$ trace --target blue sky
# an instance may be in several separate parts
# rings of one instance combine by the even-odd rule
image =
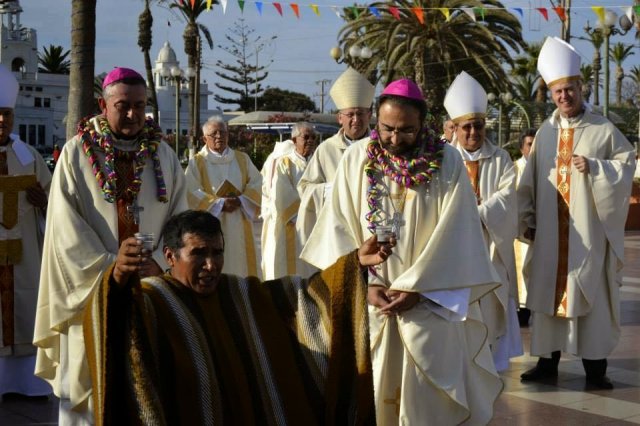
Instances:
[[[237,19],[243,17],[247,25],[265,38],[277,35],[276,39],[258,53],[259,65],[271,60],[267,85],[304,93],[319,103],[320,85],[315,82],[325,79],[335,80],[344,69],[343,65],[337,65],[329,55],[329,50],[337,44],[337,35],[343,23],[329,6],[353,5],[353,2],[314,0],[319,6],[320,16],[315,15],[310,7],[311,1],[296,1],[300,8],[300,20],[295,17],[289,5],[290,1],[281,1],[284,17],[280,16],[270,2],[264,0],[262,15],[258,14],[254,1],[247,0],[242,14],[236,0],[229,0],[225,15],[219,5],[203,15],[200,22],[209,28],[216,44],[225,42],[225,35]],[[98,0],[96,62],[96,74],[109,70],[114,66],[125,66],[144,71],[143,57],[137,45],[137,19],[145,3],[141,0]],[[37,29],[39,49],[50,44],[70,47],[71,0],[21,0],[23,25]],[[526,41],[540,41],[546,36],[560,36],[560,23],[548,0],[502,0],[506,8],[523,8],[524,17],[516,16],[521,20]],[[152,5],[154,17],[152,61],[166,40],[175,48],[180,64],[186,66],[186,56],[183,52],[182,32],[184,25],[179,15],[167,7]],[[621,7],[630,6],[634,1],[599,0],[595,1],[572,0],[572,35],[584,35],[582,28],[588,19],[593,27],[597,18],[590,6],[605,6],[622,15]],[[215,63],[219,59],[225,62],[232,62],[233,58],[217,46],[211,51],[207,46],[203,51],[203,77],[213,88]],[[625,36],[612,36],[611,44],[619,41],[636,46],[636,53],[625,62],[625,69],[640,64],[640,50],[634,38],[635,31],[631,31]],[[576,40],[574,44],[583,57],[583,62],[592,62],[593,50],[589,43]],[[544,20],[535,7],[549,8],[549,22]],[[324,109],[334,108],[329,99]],[[209,106],[215,106],[212,97]]]

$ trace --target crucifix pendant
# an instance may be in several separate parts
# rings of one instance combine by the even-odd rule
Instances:
[[[133,219],[134,224],[139,224],[140,222],[140,213],[145,209],[137,204],[137,200],[138,199],[134,200],[132,204],[127,206],[126,209],[129,216],[129,217]]]
[[[405,225],[405,220],[402,219],[402,217],[401,213],[396,211],[393,215],[391,221],[392,232],[393,232],[396,239],[397,240],[401,239],[400,238],[400,228]]]

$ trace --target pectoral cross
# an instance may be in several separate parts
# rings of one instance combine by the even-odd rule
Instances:
[[[139,205],[138,207],[137,200],[134,200],[132,204],[127,206],[126,209],[128,214],[130,218],[133,218],[134,224],[139,224],[140,222],[140,212],[141,212],[145,209]]]
[[[406,223],[404,219],[402,219],[402,213],[395,211],[390,222],[390,224],[392,227],[392,232],[393,232],[396,239],[397,240],[399,240],[400,236],[400,227],[405,225]]]

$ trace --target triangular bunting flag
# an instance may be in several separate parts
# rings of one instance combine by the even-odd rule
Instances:
[[[554,9],[558,16],[560,20],[564,22],[565,21],[567,17],[566,16],[565,8],[558,6],[559,7],[554,7]]]
[[[591,8],[597,16],[599,20],[601,23],[604,22],[605,16],[605,11],[603,6],[592,6]]]
[[[446,21],[449,21],[450,19],[450,12],[449,8],[438,8],[438,9],[445,17]]]
[[[179,4],[181,5],[185,5],[184,4],[183,0],[179,0]]]
[[[536,8],[542,15],[547,22],[548,20],[548,12],[546,8],[542,7],[538,8]]]
[[[263,3],[260,1],[255,1],[255,5],[258,11],[258,12],[262,17],[262,11]]]
[[[372,14],[378,18],[382,18],[381,17],[379,10],[374,6],[368,6],[369,10]]]
[[[476,16],[473,10],[473,8],[465,7],[460,9],[466,14],[475,22],[476,20]]]
[[[195,7],[195,0],[191,0],[190,2],[191,4],[191,8],[194,9]]]
[[[418,20],[421,24],[424,24],[424,16],[423,9],[418,7],[413,7],[412,10],[416,16]]]
[[[212,0],[207,0],[206,8],[207,10],[211,10],[212,4]]]
[[[281,4],[277,2],[274,2],[273,5],[276,9],[281,17],[282,15],[283,17],[283,13]]]
[[[223,12],[223,14],[226,14],[226,11],[228,0],[220,0],[222,6]]]
[[[245,2],[244,0],[238,0],[238,4],[241,11],[243,13]]]
[[[520,15],[521,19],[525,18],[524,17],[523,13],[523,9],[521,8],[512,8],[510,9],[516,12]]]
[[[310,4],[310,6],[313,12],[318,16],[320,16],[320,14],[319,9],[317,4]]]
[[[485,17],[485,8],[481,7],[475,7],[477,8],[473,8],[475,14],[478,15],[478,13],[483,21],[484,21]]]
[[[393,6],[389,6],[388,9],[389,13],[397,20],[400,20],[400,13],[398,8]]]
[[[334,12],[338,18],[342,19],[342,17],[339,10],[337,6],[331,6],[331,8]]]
[[[299,8],[298,4],[294,3],[291,3],[290,6],[294,13],[297,18],[300,18],[299,12]]]
[[[353,6],[352,5],[351,10],[357,20],[359,18],[360,12],[357,6]]]

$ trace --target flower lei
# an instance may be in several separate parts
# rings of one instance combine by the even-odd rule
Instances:
[[[380,209],[380,200],[382,196],[381,187],[378,176],[380,172],[401,186],[407,189],[420,185],[429,183],[432,179],[434,174],[440,169],[441,161],[446,140],[437,137],[435,130],[425,127],[420,134],[421,140],[416,145],[416,150],[409,154],[409,159],[400,156],[392,155],[382,148],[377,130],[371,130],[371,139],[367,146],[367,156],[369,160],[365,166],[365,172],[368,182],[367,201],[370,211],[364,216],[368,222],[367,227],[371,233],[375,233],[375,229],[383,220]]]
[[[97,123],[100,133],[96,130],[90,121],[91,117],[81,120],[78,127],[78,134],[81,138],[84,152],[88,158],[94,174],[106,201],[113,203],[116,197],[117,174],[115,170],[115,152],[112,132],[105,117],[97,116]],[[134,178],[126,189],[126,193],[134,200],[137,196],[142,184],[142,175],[147,157],[152,157],[157,187],[157,199],[162,202],[168,202],[167,193],[159,158],[158,149],[163,132],[151,118],[145,120],[144,126],[137,139],[140,144],[139,150],[135,153]],[[104,167],[102,167],[95,151],[96,147],[105,152]]]

